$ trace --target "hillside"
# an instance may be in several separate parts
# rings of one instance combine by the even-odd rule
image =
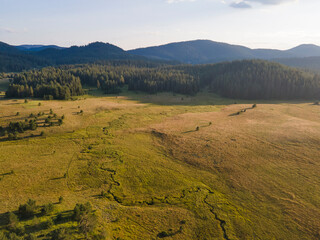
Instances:
[[[82,47],[74,46],[69,48],[61,49],[57,49],[53,48],[47,49],[41,51],[33,52],[33,55],[43,57],[50,60],[56,64],[69,64],[84,63],[88,63],[100,61],[114,60],[125,59],[139,59],[141,58],[133,56],[127,53],[122,49],[111,44],[98,42],[95,42]]]
[[[75,64],[99,62],[103,62],[111,60],[123,60],[127,61],[136,60],[141,61],[151,62],[141,57],[129,54],[120,48],[108,43],[95,42],[88,45],[79,47],[75,46],[68,48],[47,47],[33,48],[28,51],[24,50],[20,50],[16,47],[4,43],[0,43],[0,72],[18,72],[24,70],[35,68],[40,68],[46,66],[53,66],[67,64]]]
[[[289,66],[307,70],[312,71],[319,73],[320,73],[320,57],[307,57],[303,58],[292,58],[274,59],[273,61]]]
[[[183,63],[188,63],[192,64],[199,63],[210,63],[240,59],[250,58],[254,58],[251,49],[242,46],[232,45],[205,40],[199,40],[195,41],[183,42],[176,43],[172,43],[156,47],[152,47],[133,50],[129,51],[130,53],[156,59],[173,60],[179,61]]]
[[[284,51],[272,49],[252,49],[238,45],[234,45],[206,40],[191,41],[174,43],[160,46],[144,48],[126,51],[114,45],[100,42],[91,43],[85,46],[75,46],[68,48],[63,48],[53,45],[49,46],[37,45],[23,45],[15,47],[4,43],[0,43],[0,71],[5,72],[19,71],[34,68],[67,64],[77,64],[101,62],[118,60],[127,61],[143,61],[160,65],[181,63],[194,64],[202,64],[249,59],[264,59],[277,61],[290,66],[300,65],[307,69],[318,70],[318,66],[306,58],[320,56],[320,47],[313,45],[303,45]],[[297,59],[292,62],[285,59]],[[302,62],[298,64],[292,63],[297,61]]]
[[[151,58],[179,61],[183,63],[199,64],[238,60],[247,59],[267,59],[301,57],[320,56],[320,47],[315,45],[302,45],[285,51],[270,49],[252,49],[238,45],[234,45],[206,40],[194,40],[196,41],[178,42],[154,47],[142,48],[129,51],[130,53]]]
[[[41,51],[49,48],[58,49],[64,49],[64,47],[62,47],[54,45],[20,45],[15,47],[18,49],[24,51]]]

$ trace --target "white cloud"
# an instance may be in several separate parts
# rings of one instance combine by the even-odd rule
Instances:
[[[283,3],[296,2],[299,0],[241,0],[239,1],[231,2],[230,7],[237,8],[250,8],[253,6],[250,4],[255,3],[259,3],[263,5],[278,5]]]

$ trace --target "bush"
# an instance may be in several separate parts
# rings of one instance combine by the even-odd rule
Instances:
[[[54,210],[54,205],[51,203],[45,205],[44,206],[41,211],[43,215],[47,215],[53,212]]]
[[[74,220],[79,222],[83,216],[88,214],[92,212],[93,211],[92,206],[90,202],[88,202],[84,204],[76,204],[76,205],[73,211],[73,218]]]
[[[36,212],[37,208],[36,203],[34,200],[30,199],[29,199],[27,203],[22,205],[20,205],[18,210],[19,214],[21,217],[22,218],[29,218],[34,216]]]
[[[37,237],[33,234],[32,233],[28,234],[25,238],[25,240],[37,240]]]
[[[61,195],[59,198],[59,204],[61,204],[64,200],[64,199]]]
[[[50,219],[46,222],[45,223],[44,227],[47,229],[49,229],[54,226],[54,221],[53,223],[52,219]]]
[[[7,216],[7,225],[8,229],[14,229],[16,228],[18,223],[19,223],[19,219],[18,218],[14,213],[10,212],[9,212]]]
[[[59,228],[61,229],[56,229],[56,230],[52,232],[51,240],[68,240],[75,239],[69,234],[68,233],[68,232],[66,228]]]
[[[55,221],[58,222],[62,221],[64,219],[62,213],[59,213],[57,216]]]
[[[253,104],[252,108],[256,108],[258,106],[255,104]]]

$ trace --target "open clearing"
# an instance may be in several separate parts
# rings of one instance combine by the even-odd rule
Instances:
[[[167,94],[141,96],[137,94],[107,97],[81,97],[74,101],[48,101],[30,100],[27,104],[22,100],[0,100],[0,126],[6,126],[11,121],[23,120],[32,113],[47,112],[51,109],[60,116],[65,115],[64,125],[35,130],[34,136],[44,130],[45,136],[29,137],[27,132],[22,140],[0,142],[0,214],[17,209],[19,205],[31,198],[41,204],[56,202],[60,195],[66,200],[59,207],[61,211],[71,210],[76,203],[90,201],[94,207],[100,210],[110,239],[155,239],[162,238],[161,232],[170,233],[167,239],[320,239],[320,107],[311,103],[287,102],[252,102],[223,99],[204,93],[191,97]],[[104,197],[99,196],[102,190],[106,193]],[[248,109],[238,114],[234,114],[244,109]],[[82,109],[84,114],[77,114]],[[254,103],[258,106],[251,108]]]

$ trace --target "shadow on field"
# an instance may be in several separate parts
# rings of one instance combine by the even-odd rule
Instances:
[[[293,104],[308,103],[312,102],[311,100],[305,101],[307,100],[253,100],[235,99],[225,98],[220,96],[216,94],[205,91],[199,93],[195,95],[184,95],[166,92],[160,93],[151,94],[142,92],[132,91],[124,91],[119,94],[106,94],[102,95],[92,94],[92,96],[99,97],[114,97],[118,99],[123,99],[135,101],[140,103],[170,106],[188,106],[215,105],[219,106],[222,105],[245,104]]]

